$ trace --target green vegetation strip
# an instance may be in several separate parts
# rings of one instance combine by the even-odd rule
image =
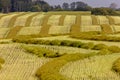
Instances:
[[[91,15],[91,12],[89,11],[59,11],[57,12],[53,11],[55,12],[50,11],[52,12],[48,12],[45,14],[52,15],[50,14],[55,15]]]
[[[120,37],[106,36],[108,35],[102,34],[90,34],[93,32],[82,32],[84,33],[74,34],[70,35],[70,37],[78,39],[89,40],[103,41],[117,42],[120,42]]]
[[[74,23],[71,27],[71,34],[76,34],[80,32],[81,19],[81,16],[79,15],[77,15],[75,25]]]
[[[17,13],[19,14],[11,18],[10,22],[9,23],[8,27],[13,27],[15,22],[17,18],[26,14],[28,13],[21,13],[23,14]]]
[[[92,54],[67,54],[58,58],[55,59],[45,64],[37,70],[36,75],[40,80],[69,80],[71,79],[67,78],[59,73],[59,71],[61,68],[62,67],[69,62],[72,61],[80,60],[86,58],[96,55],[94,54],[90,53]]]
[[[26,50],[24,51],[28,51],[26,52],[31,53],[38,56],[39,57],[53,58],[62,56],[63,55],[65,54],[59,54],[58,52],[54,52],[51,50],[37,46],[34,46],[30,45],[32,46],[28,45],[30,46],[26,45],[22,45],[22,48]]]
[[[38,16],[36,15],[42,14],[38,12],[38,13],[32,15],[27,18],[25,25],[25,27],[29,27],[33,17]]]
[[[63,46],[74,47],[87,49],[96,50],[101,50],[105,49],[113,53],[119,53],[120,52],[120,48],[117,46],[108,46],[104,44],[98,44],[94,45],[94,43],[90,42],[89,43],[85,43],[78,41],[63,40],[41,40],[29,39],[15,38],[14,37],[13,42],[16,42],[28,44],[33,44],[48,45],[52,45]]]

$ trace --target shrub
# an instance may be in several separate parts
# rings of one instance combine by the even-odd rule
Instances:
[[[104,44],[96,44],[93,48],[93,49],[98,50],[107,49],[109,47]]]
[[[114,53],[119,53],[120,52],[120,48],[117,46],[111,46],[107,49]]]

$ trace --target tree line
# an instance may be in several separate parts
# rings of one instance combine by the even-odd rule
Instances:
[[[105,8],[104,7],[98,8],[93,8],[84,2],[80,1],[76,1],[75,3],[75,1],[69,4],[65,2],[61,5],[56,5],[52,6],[54,5],[49,5],[46,1],[42,0],[0,0],[0,11],[4,13],[15,12],[27,12],[29,11],[33,12],[37,12],[44,11],[42,12],[55,11],[91,11],[93,15],[94,14],[98,15],[100,14],[105,15],[109,15],[109,14],[111,15],[116,14],[115,12],[117,5],[118,4],[112,3],[111,3],[109,7]],[[119,8],[118,10],[120,10]]]

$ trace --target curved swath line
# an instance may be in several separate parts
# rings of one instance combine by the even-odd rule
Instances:
[[[32,18],[40,14],[42,14],[38,12],[38,13],[32,15],[28,17],[26,21],[25,26],[26,27],[30,26],[30,24],[32,20]]]
[[[17,18],[26,14],[28,13],[20,13],[17,15],[13,16],[9,23],[8,27],[13,27],[15,22]]]
[[[81,19],[81,16],[80,15],[75,15],[77,16],[76,19],[75,25],[74,23],[71,27],[71,34],[76,34],[80,32]]]
[[[59,19],[59,25],[62,26],[64,25],[64,20],[66,16],[67,15],[62,15]]]
[[[43,19],[43,21],[41,25],[42,26],[40,31],[40,35],[45,36],[47,36],[49,32],[49,30],[51,26],[51,25],[46,24],[48,23],[48,20],[51,15],[46,15]]]

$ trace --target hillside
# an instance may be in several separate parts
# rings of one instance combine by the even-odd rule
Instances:
[[[64,34],[68,34],[76,32],[84,32],[95,31],[109,33],[116,33],[120,32],[120,17],[118,16],[100,16],[90,15],[90,12],[69,12],[71,13],[65,12],[50,12],[46,13],[38,12],[19,12],[21,13],[15,12],[17,13],[1,14],[0,15],[0,38],[12,38],[16,36],[23,35],[51,35]]]

